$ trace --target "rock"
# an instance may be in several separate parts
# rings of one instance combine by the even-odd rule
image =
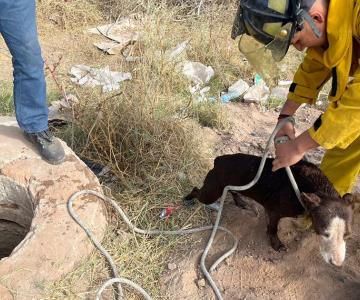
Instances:
[[[197,281],[197,284],[199,288],[202,288],[206,286],[206,282],[205,279],[201,279]]]
[[[34,146],[25,140],[15,120],[5,120],[0,117],[0,172],[1,176],[0,185],[0,219],[6,220],[13,225],[8,227],[3,221],[0,227],[2,237],[0,249],[3,257],[0,262],[0,276],[1,280],[0,291],[0,299],[7,299],[7,294],[21,294],[21,299],[41,299],[45,297],[43,287],[61,278],[70,271],[92,252],[94,248],[86,235],[70,216],[67,210],[67,202],[70,196],[76,192],[85,189],[101,191],[101,187],[96,177],[63,141],[66,157],[62,164],[54,166],[41,159]],[[74,204],[75,211],[94,233],[101,242],[107,224],[106,219],[106,213],[102,202],[93,196],[85,195]],[[19,226],[26,231],[19,231]]]

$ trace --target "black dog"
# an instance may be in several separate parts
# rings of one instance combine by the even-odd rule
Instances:
[[[344,243],[343,238],[350,233],[353,213],[352,195],[348,194],[342,198],[319,168],[309,162],[301,161],[290,168],[302,194],[302,198],[311,216],[315,232],[326,240],[335,243],[335,238],[330,237],[331,234],[337,234],[337,241],[340,233],[341,239],[336,243]],[[272,247],[278,251],[285,248],[279,239],[277,233],[277,228],[279,220],[284,217],[295,217],[305,212],[304,208],[298,200],[284,168],[272,173],[272,159],[267,159],[260,179],[253,187],[240,193],[255,200],[263,206],[269,218],[269,222],[267,230]],[[190,203],[194,197],[204,204],[212,204],[221,197],[224,188],[229,185],[236,186],[246,185],[255,177],[262,158],[251,155],[237,154],[216,157],[214,164],[214,168],[207,174],[202,189],[195,188],[183,200]],[[343,247],[343,244],[334,246],[332,250],[327,251],[328,261],[339,266],[343,260],[338,253],[338,247]],[[243,207],[244,203],[237,193],[233,193],[236,205]],[[335,221],[341,225],[337,226],[333,225]],[[342,232],[332,232],[338,229]]]

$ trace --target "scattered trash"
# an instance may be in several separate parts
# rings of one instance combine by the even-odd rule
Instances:
[[[185,61],[182,68],[182,72],[185,76],[187,78],[192,81],[195,85],[189,87],[189,91],[198,102],[206,101],[209,100],[207,94],[210,90],[210,86],[203,86],[209,82],[214,75],[214,69],[210,66],[206,66],[202,63],[198,62]],[[181,48],[180,44],[176,47],[177,49],[172,51],[172,53],[181,53],[179,52],[185,45],[183,41]]]
[[[237,81],[228,88],[228,93],[225,93],[220,96],[220,99],[222,103],[226,103],[229,102],[229,101],[240,97],[244,95],[243,94],[249,90],[249,86],[244,80],[240,79]]]
[[[136,14],[125,18],[123,18],[114,23],[104,25],[93,28],[87,30],[87,33],[96,34],[100,34],[113,41],[111,42],[98,42],[93,44],[103,51],[107,53],[112,55],[121,53],[122,49],[123,49],[128,45],[136,42],[139,38],[139,34],[136,29],[140,27],[140,23]]]
[[[186,61],[183,65],[182,72],[185,76],[195,84],[195,86],[190,86],[189,88],[190,92],[197,101],[200,102],[208,100],[206,93],[210,91],[210,87],[204,85],[209,82],[214,75],[214,69],[210,66],[206,66],[199,62],[194,62]]]
[[[278,85],[279,86],[290,86],[292,83],[292,81],[290,80],[279,80]]]
[[[255,85],[251,86],[247,92],[245,94],[243,98],[245,103],[246,102],[250,102],[263,103],[268,99],[270,92],[270,91],[265,82],[260,76],[261,75],[256,74],[255,79],[254,78]]]
[[[209,99],[209,97],[205,94],[208,93],[210,91],[210,87],[208,86],[205,87],[201,89],[197,92],[196,91],[195,97],[198,102],[208,101]],[[191,87],[190,90],[192,89]]]
[[[206,66],[203,64],[199,62],[191,62],[189,61],[184,64],[183,69],[183,73],[188,79],[192,81],[196,84],[202,85],[208,83],[210,80],[214,75],[214,71],[212,67],[210,66]]]
[[[166,51],[165,52],[165,56],[166,56],[168,60],[179,62],[184,61],[187,59],[186,49],[188,45],[189,41],[187,40],[180,43],[176,46],[173,48]]]
[[[95,43],[93,44],[101,50],[107,53],[112,55],[121,53],[122,50],[131,43],[133,43],[137,41],[139,37],[139,34],[135,32],[123,32],[121,38],[119,35],[120,33],[117,34],[117,39],[111,42],[103,42]]]
[[[119,54],[123,50],[126,45],[120,44],[114,41],[108,41],[104,42],[94,43],[95,46],[101,50],[111,55]]]
[[[263,80],[261,76],[257,73],[256,72],[254,79],[254,84],[257,85],[263,82]]]
[[[221,95],[220,98],[221,102],[223,103],[227,103],[234,99],[239,98],[241,95],[242,94],[238,91],[231,91],[233,92],[229,92]]]
[[[92,68],[88,66],[84,65],[76,65],[71,68],[70,73],[72,76],[71,81],[80,85],[94,87],[98,85],[102,85],[102,91],[107,92],[120,89],[120,82],[126,80],[131,80],[132,78],[131,73],[117,72],[111,72],[108,66],[104,68]]]
[[[253,85],[244,96],[244,102],[253,102],[262,103],[264,102],[268,99],[269,95],[269,88],[265,85]]]
[[[249,87],[248,83],[241,79],[240,79],[237,81],[228,88],[228,90],[229,92],[238,91],[241,95],[245,93],[249,88]]]
[[[135,44],[130,44],[123,49],[122,52],[121,52],[127,62],[132,62],[141,61],[143,58],[144,48],[144,44],[140,42],[136,42]]]
[[[72,115],[70,112],[74,104],[78,102],[78,98],[75,96],[71,94],[67,95],[66,94],[66,99],[64,98],[59,99],[61,100],[54,101],[52,102],[50,107],[48,109],[49,113],[48,116],[49,122],[55,120],[59,121],[60,120],[67,122],[67,121],[71,121],[72,117]]]
[[[168,206],[165,208],[161,210],[160,215],[160,219],[163,220],[168,220],[169,218],[175,210],[179,208],[181,206],[177,205],[179,206]]]
[[[287,101],[288,91],[289,93],[288,88],[278,86],[274,88],[271,91],[269,98],[273,100],[283,101]]]
[[[122,41],[122,33],[125,31],[131,30],[135,30],[137,28],[141,25],[141,18],[138,14],[134,14],[129,16],[121,18],[114,23],[108,24],[103,25],[92,28],[86,30],[87,33],[94,34],[100,34],[105,36],[109,38],[110,39],[120,42]]]

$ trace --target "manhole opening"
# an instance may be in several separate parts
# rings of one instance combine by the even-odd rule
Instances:
[[[29,231],[34,214],[33,205],[31,198],[26,188],[20,185],[6,177],[0,175],[0,259],[6,257],[10,256],[15,247],[19,245]]]

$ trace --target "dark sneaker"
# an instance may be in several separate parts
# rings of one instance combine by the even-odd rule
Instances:
[[[63,162],[65,155],[64,150],[60,142],[53,136],[49,130],[35,133],[30,133],[24,132],[26,138],[35,145],[38,149],[42,157],[48,162],[55,165]]]

